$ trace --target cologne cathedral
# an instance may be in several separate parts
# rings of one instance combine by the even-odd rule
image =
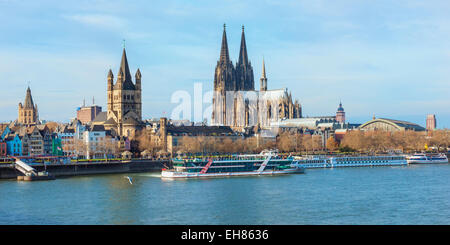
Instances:
[[[229,126],[235,128],[243,128],[250,127],[267,128],[271,126],[271,122],[275,122],[284,118],[289,119],[302,117],[301,106],[297,101],[293,102],[291,94],[287,89],[282,89],[268,90],[267,85],[267,80],[264,61],[262,63],[262,74],[260,80],[260,91],[255,90],[253,68],[247,54],[247,50],[244,29],[242,26],[241,42],[238,62],[234,66],[229,55],[225,24],[224,26],[220,55],[215,69],[213,103],[211,125]]]

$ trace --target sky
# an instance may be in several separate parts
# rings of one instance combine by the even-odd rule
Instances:
[[[95,103],[105,109],[107,73],[110,68],[117,78],[124,40],[130,69],[133,75],[139,67],[142,74],[142,97],[143,119],[170,116],[172,110],[179,104],[170,102],[175,91],[185,91],[194,95],[194,83],[201,83],[203,93],[212,90],[215,66],[219,57],[223,26],[226,22],[228,44],[231,58],[234,64],[238,58],[242,24],[244,25],[249,58],[254,68],[255,88],[259,88],[262,60],[264,56],[269,89],[287,88],[302,105],[303,116],[319,116],[334,115],[341,100],[345,110],[347,122],[363,123],[376,117],[410,121],[425,126],[426,114],[436,114],[438,128],[450,128],[450,1],[386,0],[369,1],[359,0],[326,1],[322,0],[267,1],[209,0],[187,1],[178,0],[146,1],[79,0],[75,1],[30,1],[0,0],[0,122],[16,120],[18,103],[24,101],[27,85],[31,88],[34,102],[38,105],[40,119],[67,122],[76,116],[76,108],[83,104],[90,105],[94,96]]]

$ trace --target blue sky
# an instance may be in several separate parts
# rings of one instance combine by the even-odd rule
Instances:
[[[0,97],[0,122],[17,119],[17,105],[24,100],[26,88],[29,81],[34,101],[38,104],[40,119],[66,121],[74,117],[84,97],[89,105],[94,97],[97,105],[106,106],[106,78],[109,68],[116,75],[120,64],[122,40],[126,40],[127,55],[131,71],[141,70],[143,87],[143,118],[167,116],[176,105],[170,102],[171,96],[176,90],[185,90],[193,94],[194,83],[202,83],[204,92],[212,89],[215,66],[219,55],[223,23],[227,23],[227,35],[231,59],[238,60],[241,29],[244,24],[249,57],[254,68],[255,85],[258,89],[263,55],[265,60],[269,89],[288,88],[303,106],[303,116],[333,115],[341,99],[349,122],[360,123],[370,120],[372,116],[411,121],[424,126],[427,114],[436,114],[439,128],[450,128],[450,1],[384,1],[345,0],[341,1],[244,1],[88,1],[28,1],[0,0]]]

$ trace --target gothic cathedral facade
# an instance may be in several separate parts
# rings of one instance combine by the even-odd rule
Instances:
[[[255,90],[253,68],[248,57],[244,29],[242,26],[241,42],[239,56],[235,67],[230,59],[225,26],[224,24],[220,56],[216,66],[214,80],[214,91],[213,95],[211,125],[215,125],[230,126],[234,128],[242,128],[256,126],[263,128],[270,127],[271,122],[286,118],[301,118],[301,107],[298,101],[293,102],[291,94],[285,89],[267,90],[267,81],[264,60],[263,61],[262,75],[260,81],[260,91]]]

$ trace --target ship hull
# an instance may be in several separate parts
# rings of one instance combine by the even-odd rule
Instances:
[[[293,169],[276,170],[264,171],[260,172],[256,171],[240,172],[233,172],[211,173],[192,173],[186,172],[166,171],[162,171],[161,176],[163,178],[203,178],[222,177],[245,176],[261,176],[272,175],[295,174],[301,174],[305,172],[304,168],[291,168]]]
[[[447,158],[447,160],[407,160],[408,164],[442,164],[449,163]]]

